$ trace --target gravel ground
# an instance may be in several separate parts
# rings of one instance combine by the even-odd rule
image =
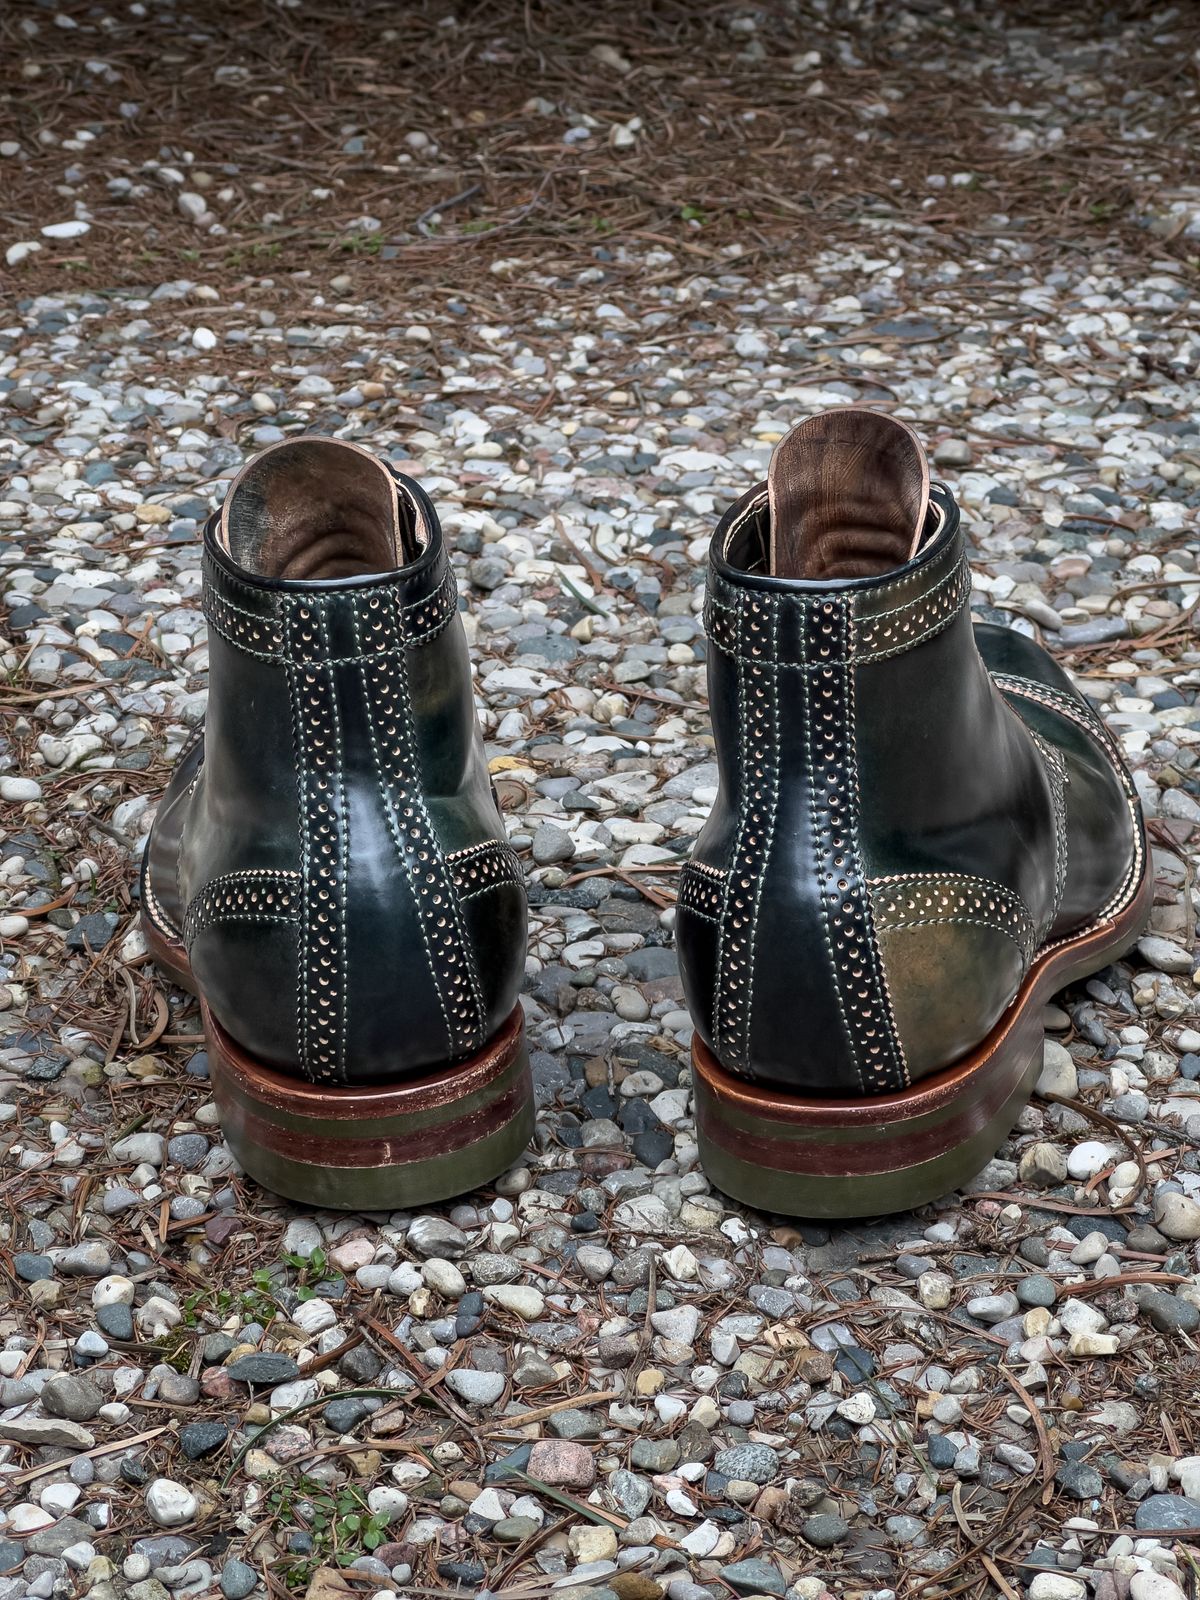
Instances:
[[[1006,35],[903,13],[894,53],[964,87],[988,49],[988,89],[963,107],[977,162],[908,144],[903,205],[863,205],[856,167],[801,250],[778,243],[779,216],[746,226],[750,249],[693,215],[650,228],[618,204],[611,246],[564,244],[568,199],[496,245],[407,271],[404,245],[346,259],[310,238],[275,280],[243,272],[263,220],[190,216],[183,185],[104,153],[60,118],[0,145],[22,176],[4,220],[9,294],[0,340],[0,573],[5,741],[1,748],[0,1211],[0,1597],[484,1595],[610,1600],[1028,1595],[1033,1600],[1181,1600],[1199,1572],[1200,1010],[1195,989],[1200,557],[1200,188],[1186,188],[1164,139],[1187,109],[1184,13],[1133,8],[1078,33],[1029,9]],[[1136,773],[1155,845],[1157,908],[1137,953],[1048,1008],[1044,1078],[1013,1139],[968,1190],[918,1215],[830,1230],[745,1212],[713,1191],[696,1163],[681,993],[671,936],[675,874],[714,794],[700,614],[705,545],[716,514],[763,473],[773,442],[812,410],[853,399],[911,418],[961,502],[973,546],[976,615],[1040,635],[1101,707]],[[416,1216],[309,1216],[244,1182],[219,1135],[195,1006],[158,983],[137,928],[133,870],[170,764],[203,715],[206,659],[197,531],[239,464],[258,447],[307,429],[367,442],[421,479],[439,504],[455,557],[492,768],[528,877],[532,922],[526,1001],[540,1111],[534,1147],[493,1189]],[[19,5],[7,17],[40,73],[105,84],[111,117],[149,41],[136,21]],[[804,66],[805,18],[791,22],[792,79],[835,82],[888,43],[869,29]],[[777,17],[719,6],[731,81]],[[1110,181],[1091,201],[1036,179],[1085,146]],[[890,104],[885,91],[837,125],[860,162]],[[132,219],[127,244],[88,195],[104,175]],[[529,16],[481,7],[484,33],[526,40]],[[171,184],[192,239],[186,252],[153,209]],[[254,145],[253,98],[247,90],[221,129]],[[538,111],[561,155],[586,121]],[[653,88],[664,54],[628,48],[631,72]]]

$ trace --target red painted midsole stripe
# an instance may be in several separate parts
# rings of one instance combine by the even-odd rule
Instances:
[[[449,1117],[445,1123],[417,1134],[370,1135],[368,1130],[360,1136],[342,1138],[323,1132],[304,1133],[293,1128],[283,1128],[265,1119],[240,1099],[222,1104],[219,1092],[217,1098],[223,1117],[236,1126],[241,1138],[287,1160],[315,1166],[370,1168],[401,1166],[453,1153],[475,1144],[506,1126],[522,1112],[529,1100],[527,1079],[523,1076],[482,1110],[456,1121]],[[369,1121],[359,1126],[369,1130]]]
[[[972,1139],[988,1125],[1014,1094],[1021,1091],[1025,1075],[1023,1056],[1014,1057],[1015,1072],[992,1071],[987,1089],[969,1085],[958,1108],[911,1129],[894,1124],[887,1128],[792,1126],[790,1135],[753,1131],[734,1125],[723,1115],[720,1097],[709,1093],[702,1081],[697,1083],[696,1104],[697,1128],[711,1143],[735,1157],[756,1166],[819,1176],[846,1177],[902,1170],[929,1161]]]

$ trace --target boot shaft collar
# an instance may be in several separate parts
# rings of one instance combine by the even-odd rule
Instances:
[[[384,463],[399,505],[410,509],[412,527],[419,529],[421,547],[415,559],[405,565],[363,575],[303,580],[257,576],[234,561],[223,536],[228,526],[222,513],[214,514],[205,527],[202,565],[204,611],[208,627],[239,652],[283,665],[309,665],[352,660],[428,643],[448,625],[459,609],[457,588],[433,505],[418,484]]]
[[[724,515],[712,539],[704,620],[710,644],[726,655],[759,659],[766,656],[781,665],[797,667],[880,660],[908,650],[943,631],[969,602],[971,579],[957,506],[946,487],[935,483],[930,494],[931,535],[912,560],[880,576],[840,580],[781,579],[756,570],[769,546],[767,485],[758,485]],[[772,618],[765,635],[760,619]]]

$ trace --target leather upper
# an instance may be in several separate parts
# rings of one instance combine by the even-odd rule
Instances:
[[[1141,826],[1135,791],[1104,725],[1041,647],[1020,633],[970,622],[970,576],[957,509],[944,486],[932,487],[930,531],[913,560],[881,576],[827,582],[774,578],[764,572],[769,541],[766,487],[755,489],[725,515],[712,541],[706,607],[709,690],[719,774],[718,799],[681,876],[676,931],[685,995],[700,1035],[726,1069],[763,1083],[815,1093],[850,1095],[889,1092],[951,1064],[979,1044],[1010,1003],[1041,947],[1107,914],[1135,891],[1141,872]]]
[[[182,758],[156,816],[143,865],[143,906],[161,932],[185,943],[196,983],[225,1032],[259,1061],[325,1083],[364,1083],[427,1071],[481,1049],[514,1008],[524,968],[527,914],[521,874],[495,803],[478,728],[456,586],[433,507],[417,484],[392,472],[399,497],[422,527],[424,546],[407,565],[369,575],[304,581],[260,577],[233,562],[214,519],[205,531],[203,571],[210,660],[209,702],[204,735]]]

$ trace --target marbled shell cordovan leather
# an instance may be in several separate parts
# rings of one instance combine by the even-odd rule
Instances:
[[[1141,831],[1134,787],[1102,724],[1047,653],[1023,634],[970,621],[970,574],[957,509],[945,487],[934,486],[932,535],[912,561],[884,576],[833,582],[785,580],[747,570],[745,530],[767,514],[765,488],[755,489],[725,515],[712,541],[705,612],[710,696],[719,775],[718,800],[681,875],[676,936],[687,1002],[701,1037],[728,1072],[799,1093],[857,1096],[893,1091],[953,1063],[978,1045],[1010,1004],[1038,951],[1121,907],[1141,879]]]
[[[161,934],[185,944],[194,976],[218,1022],[243,1049],[262,1062],[322,1083],[368,1083],[428,1071],[476,1052],[496,1033],[515,1006],[524,967],[526,915],[522,878],[495,805],[478,730],[456,587],[433,508],[418,485],[394,473],[401,493],[420,508],[429,537],[418,558],[403,568],[365,578],[305,582],[258,580],[234,565],[209,525],[204,550],[204,607],[209,629],[210,692],[204,737],[181,760],[157,816],[143,866],[143,905]]]

